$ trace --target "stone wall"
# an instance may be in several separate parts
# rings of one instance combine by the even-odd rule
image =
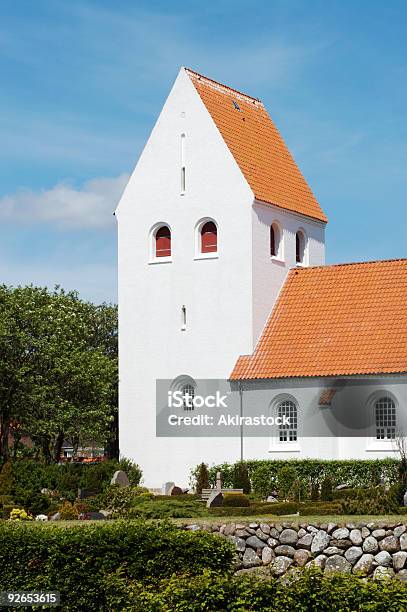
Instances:
[[[406,525],[399,523],[348,523],[340,527],[336,523],[316,524],[302,523],[298,525],[267,523],[242,523],[189,525],[184,528],[191,530],[206,530],[228,539],[234,544],[237,554],[237,573],[266,572],[280,577],[292,568],[318,566],[326,572],[359,573],[365,576],[376,578],[391,577],[407,580],[407,534]]]

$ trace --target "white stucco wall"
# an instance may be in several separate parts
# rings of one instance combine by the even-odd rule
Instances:
[[[138,461],[143,469],[147,486],[159,486],[163,481],[172,480],[183,485],[187,484],[190,467],[203,460],[236,460],[239,450],[239,440],[160,439],[155,437],[155,382],[157,378],[172,378],[184,374],[197,378],[227,378],[239,354],[252,352],[252,296],[251,205],[253,195],[185,71],[181,70],[120,202],[117,211],[119,238],[119,335],[120,383],[119,420],[121,453]],[[212,217],[218,225],[219,258],[195,260],[195,225],[203,217]],[[172,261],[168,263],[149,263],[149,232],[156,222],[166,222],[172,230]],[[180,194],[181,136],[186,134],[186,194]],[[181,309],[184,304],[187,310],[187,329],[181,332]]]
[[[258,339],[281,289],[289,269],[296,266],[296,232],[301,229],[306,237],[304,265],[308,266],[325,265],[325,224],[304,217],[277,207],[255,202],[252,211],[253,252],[253,274],[252,278],[253,290],[253,334],[255,343]],[[270,257],[270,226],[276,222],[281,232],[280,238],[282,242],[277,257]]]

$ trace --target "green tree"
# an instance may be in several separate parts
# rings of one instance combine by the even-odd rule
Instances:
[[[0,365],[1,439],[1,455],[4,461],[9,457],[8,440],[11,421],[17,421],[22,431],[30,436],[34,443],[40,448],[47,463],[59,459],[64,438],[70,438],[76,450],[79,445],[94,442],[105,444],[109,437],[114,410],[117,410],[117,349],[113,346],[117,339],[117,320],[114,316],[115,307],[104,306],[100,307],[80,300],[76,292],[66,292],[57,287],[52,293],[43,288],[29,287],[8,288],[3,286],[0,290]]]

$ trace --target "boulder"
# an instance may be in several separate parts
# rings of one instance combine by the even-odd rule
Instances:
[[[377,539],[377,540],[381,540],[386,536],[386,532],[385,529],[376,529],[374,530],[373,530],[371,535]]]
[[[223,495],[221,491],[213,490],[210,494],[206,503],[207,508],[215,507],[219,507],[223,505]]]
[[[407,552],[403,551],[399,551],[401,552],[397,552],[392,555],[393,563],[393,568],[397,571],[403,569],[406,563],[407,556]]]
[[[338,555],[334,555],[326,560],[325,567],[324,569],[325,573],[332,573],[336,572],[345,573],[350,573],[352,569],[351,564],[342,556]]]
[[[273,538],[269,537],[271,538],[268,538],[267,543],[269,547],[273,548],[279,544],[279,541],[277,539]]]
[[[275,539],[279,539],[280,533],[277,529],[273,527],[273,528],[270,529],[270,537]]]
[[[267,565],[271,563],[275,558],[275,554],[273,550],[269,547],[267,546],[263,548],[262,553],[262,561],[263,565]]]
[[[266,500],[269,503],[274,503],[278,502],[278,499],[275,497],[271,495],[272,496],[268,496]]]
[[[352,571],[356,574],[359,573],[365,576],[369,575],[372,571],[374,558],[372,554],[365,553],[359,559],[354,566]]]
[[[260,524],[260,530],[265,534],[269,535],[270,533],[270,525],[266,524],[262,523],[264,524]]]
[[[382,566],[386,567],[390,567],[392,564],[392,558],[388,551],[381,551],[377,554],[376,554],[374,558],[377,563]]]
[[[379,546],[382,551],[386,551],[390,553],[394,553],[399,551],[400,550],[400,546],[398,538],[397,538],[393,535],[385,537],[383,540],[380,541]]]
[[[296,550],[294,554],[294,563],[300,567],[301,567],[305,566],[307,562],[311,559],[312,556],[309,550],[301,549],[300,550]]]
[[[297,534],[299,539],[303,537],[307,534],[306,530],[302,528],[299,529]]]
[[[256,535],[251,535],[246,541],[246,546],[247,546],[253,549],[263,548],[266,547],[266,543],[258,538]]]
[[[405,525],[401,525],[394,528],[394,535],[395,537],[400,538],[400,536],[406,532],[406,527]]]
[[[378,550],[379,548],[377,540],[372,536],[368,536],[364,541],[362,546],[363,552],[375,554]]]
[[[367,538],[370,534],[370,530],[365,526],[363,526],[361,530],[362,537],[363,539]]]
[[[406,506],[407,506],[407,491],[406,491],[403,497],[403,505]]]
[[[346,550],[344,555],[347,561],[349,561],[353,566],[363,554],[362,548],[360,547],[353,546]]]
[[[279,556],[294,557],[295,550],[292,546],[285,544],[277,546],[274,550],[275,554],[275,555]]]
[[[391,567],[387,567],[379,566],[375,569],[373,576],[374,579],[382,580],[389,579],[394,577],[394,571]]]
[[[257,529],[255,533],[258,538],[264,541],[266,541],[269,539],[269,535],[264,533],[260,528],[258,529]]]
[[[337,525],[338,524],[330,522],[332,523],[328,523],[327,530],[327,531],[330,535],[337,527]]]
[[[297,541],[297,548],[310,550],[313,539],[313,535],[308,533],[307,533]]]
[[[359,546],[362,544],[363,540],[362,536],[361,531],[360,529],[353,529],[350,531],[349,538],[350,540],[354,546]]]
[[[236,530],[236,526],[235,523],[227,523],[223,531],[223,534],[226,536],[231,536],[235,535]]]
[[[402,569],[396,574],[396,578],[397,578],[402,581],[407,581],[407,569]]]
[[[43,522],[48,521],[48,516],[43,514],[38,514],[35,518],[36,521]]]
[[[312,560],[307,563],[305,567],[312,567],[310,566],[318,567],[322,569],[324,569],[326,563],[327,557],[326,555],[322,554],[320,554]]]
[[[114,473],[110,483],[112,485],[117,485],[120,487],[128,487],[130,486],[130,482],[125,472],[121,470],[119,470]]]
[[[343,540],[341,539],[346,539],[348,538],[350,533],[348,528],[340,528],[333,531],[332,536],[334,539]]]
[[[344,550],[351,547],[352,546],[352,542],[348,539],[340,539],[332,538],[331,540],[331,544],[332,546],[336,546]]]
[[[60,520],[60,513],[58,512],[54,514],[50,517],[51,522],[52,521],[55,521]]]
[[[328,556],[330,556],[336,554],[342,555],[344,551],[341,549],[335,546],[329,546],[324,550],[324,554]]]
[[[193,532],[201,530],[201,527],[199,525],[195,524],[191,524],[186,526],[186,530],[192,531]]]
[[[400,537],[400,546],[401,550],[406,551],[407,551],[407,533],[403,533]]]
[[[329,534],[322,530],[317,530],[313,539],[311,546],[311,553],[322,553],[324,549],[328,547],[331,538]]]
[[[292,564],[293,563],[293,559],[284,556],[280,556],[275,559],[270,565],[270,572],[276,576],[280,576],[285,573]]]
[[[280,543],[283,544],[296,544],[298,540],[298,535],[297,533],[294,529],[288,528],[282,531],[280,535]]]
[[[257,566],[262,564],[262,562],[253,549],[249,548],[246,548],[246,549],[243,556],[243,560],[242,560],[244,568],[252,567]]]
[[[234,542],[237,552],[241,552],[242,554],[245,550],[246,546],[245,540],[241,538],[234,536],[230,536],[232,541]]]

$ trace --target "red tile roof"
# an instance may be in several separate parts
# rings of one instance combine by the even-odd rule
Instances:
[[[231,380],[376,374],[407,373],[407,259],[335,265],[291,270],[263,332],[251,357],[244,356],[239,358],[231,375]]]
[[[185,69],[254,194],[256,199],[327,223],[325,215],[282,138],[260,100],[248,96],[190,70]]]

